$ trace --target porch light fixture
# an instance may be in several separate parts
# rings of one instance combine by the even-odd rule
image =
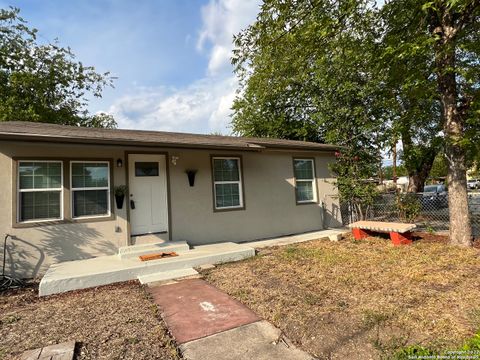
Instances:
[[[177,165],[177,162],[179,158],[178,156],[172,155],[171,157],[171,161],[173,165]]]
[[[117,167],[120,168],[123,166],[123,160],[119,158],[117,161]]]
[[[194,185],[195,180],[195,176],[197,172],[197,170],[192,170],[188,169],[184,172],[186,172],[188,179],[188,180],[190,187],[193,187]]]

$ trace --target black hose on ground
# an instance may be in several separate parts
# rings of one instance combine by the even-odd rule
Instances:
[[[0,292],[2,292],[11,289],[21,288],[25,286],[25,283],[20,279],[6,275],[5,273],[6,261],[6,252],[7,240],[10,236],[11,239],[13,237],[9,234],[6,234],[4,239],[3,252],[3,259],[2,274],[0,277]]]

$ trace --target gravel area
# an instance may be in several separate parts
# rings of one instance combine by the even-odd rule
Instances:
[[[178,359],[177,350],[173,341],[169,335],[157,309],[156,305],[152,303],[145,289],[135,281],[119,284],[39,298],[37,284],[33,284],[29,288],[0,294],[0,359],[16,359],[23,351],[72,340],[77,342],[75,359],[162,359],[169,360]]]

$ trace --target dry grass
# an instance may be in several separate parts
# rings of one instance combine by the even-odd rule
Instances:
[[[480,250],[450,247],[440,238],[419,240],[411,246],[393,247],[387,239],[374,238],[355,242],[350,237],[338,243],[321,240],[290,246],[265,249],[257,257],[238,263],[226,264],[206,273],[208,281],[235,297],[283,330],[287,336],[305,350],[322,359],[356,359],[387,358],[400,348],[412,344],[419,344],[441,350],[458,346],[467,338],[473,335],[480,325]]]
[[[74,340],[80,343],[76,350],[76,359],[178,359],[176,349],[154,304],[149,300],[148,295],[135,281],[38,299],[36,287],[0,295],[0,359],[9,359],[18,357],[23,351],[66,341]]]

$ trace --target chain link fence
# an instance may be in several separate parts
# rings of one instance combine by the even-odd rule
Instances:
[[[365,209],[359,209],[347,202],[341,202],[340,207],[343,225],[347,225],[356,221],[363,220],[389,221],[400,222],[409,222],[417,224],[418,231],[445,231],[449,229],[449,221],[448,194],[433,194],[428,192],[412,194],[408,193],[394,194],[383,194],[377,197],[372,205]],[[471,192],[468,196],[470,214],[471,218],[472,232],[475,237],[480,237],[480,192]]]

